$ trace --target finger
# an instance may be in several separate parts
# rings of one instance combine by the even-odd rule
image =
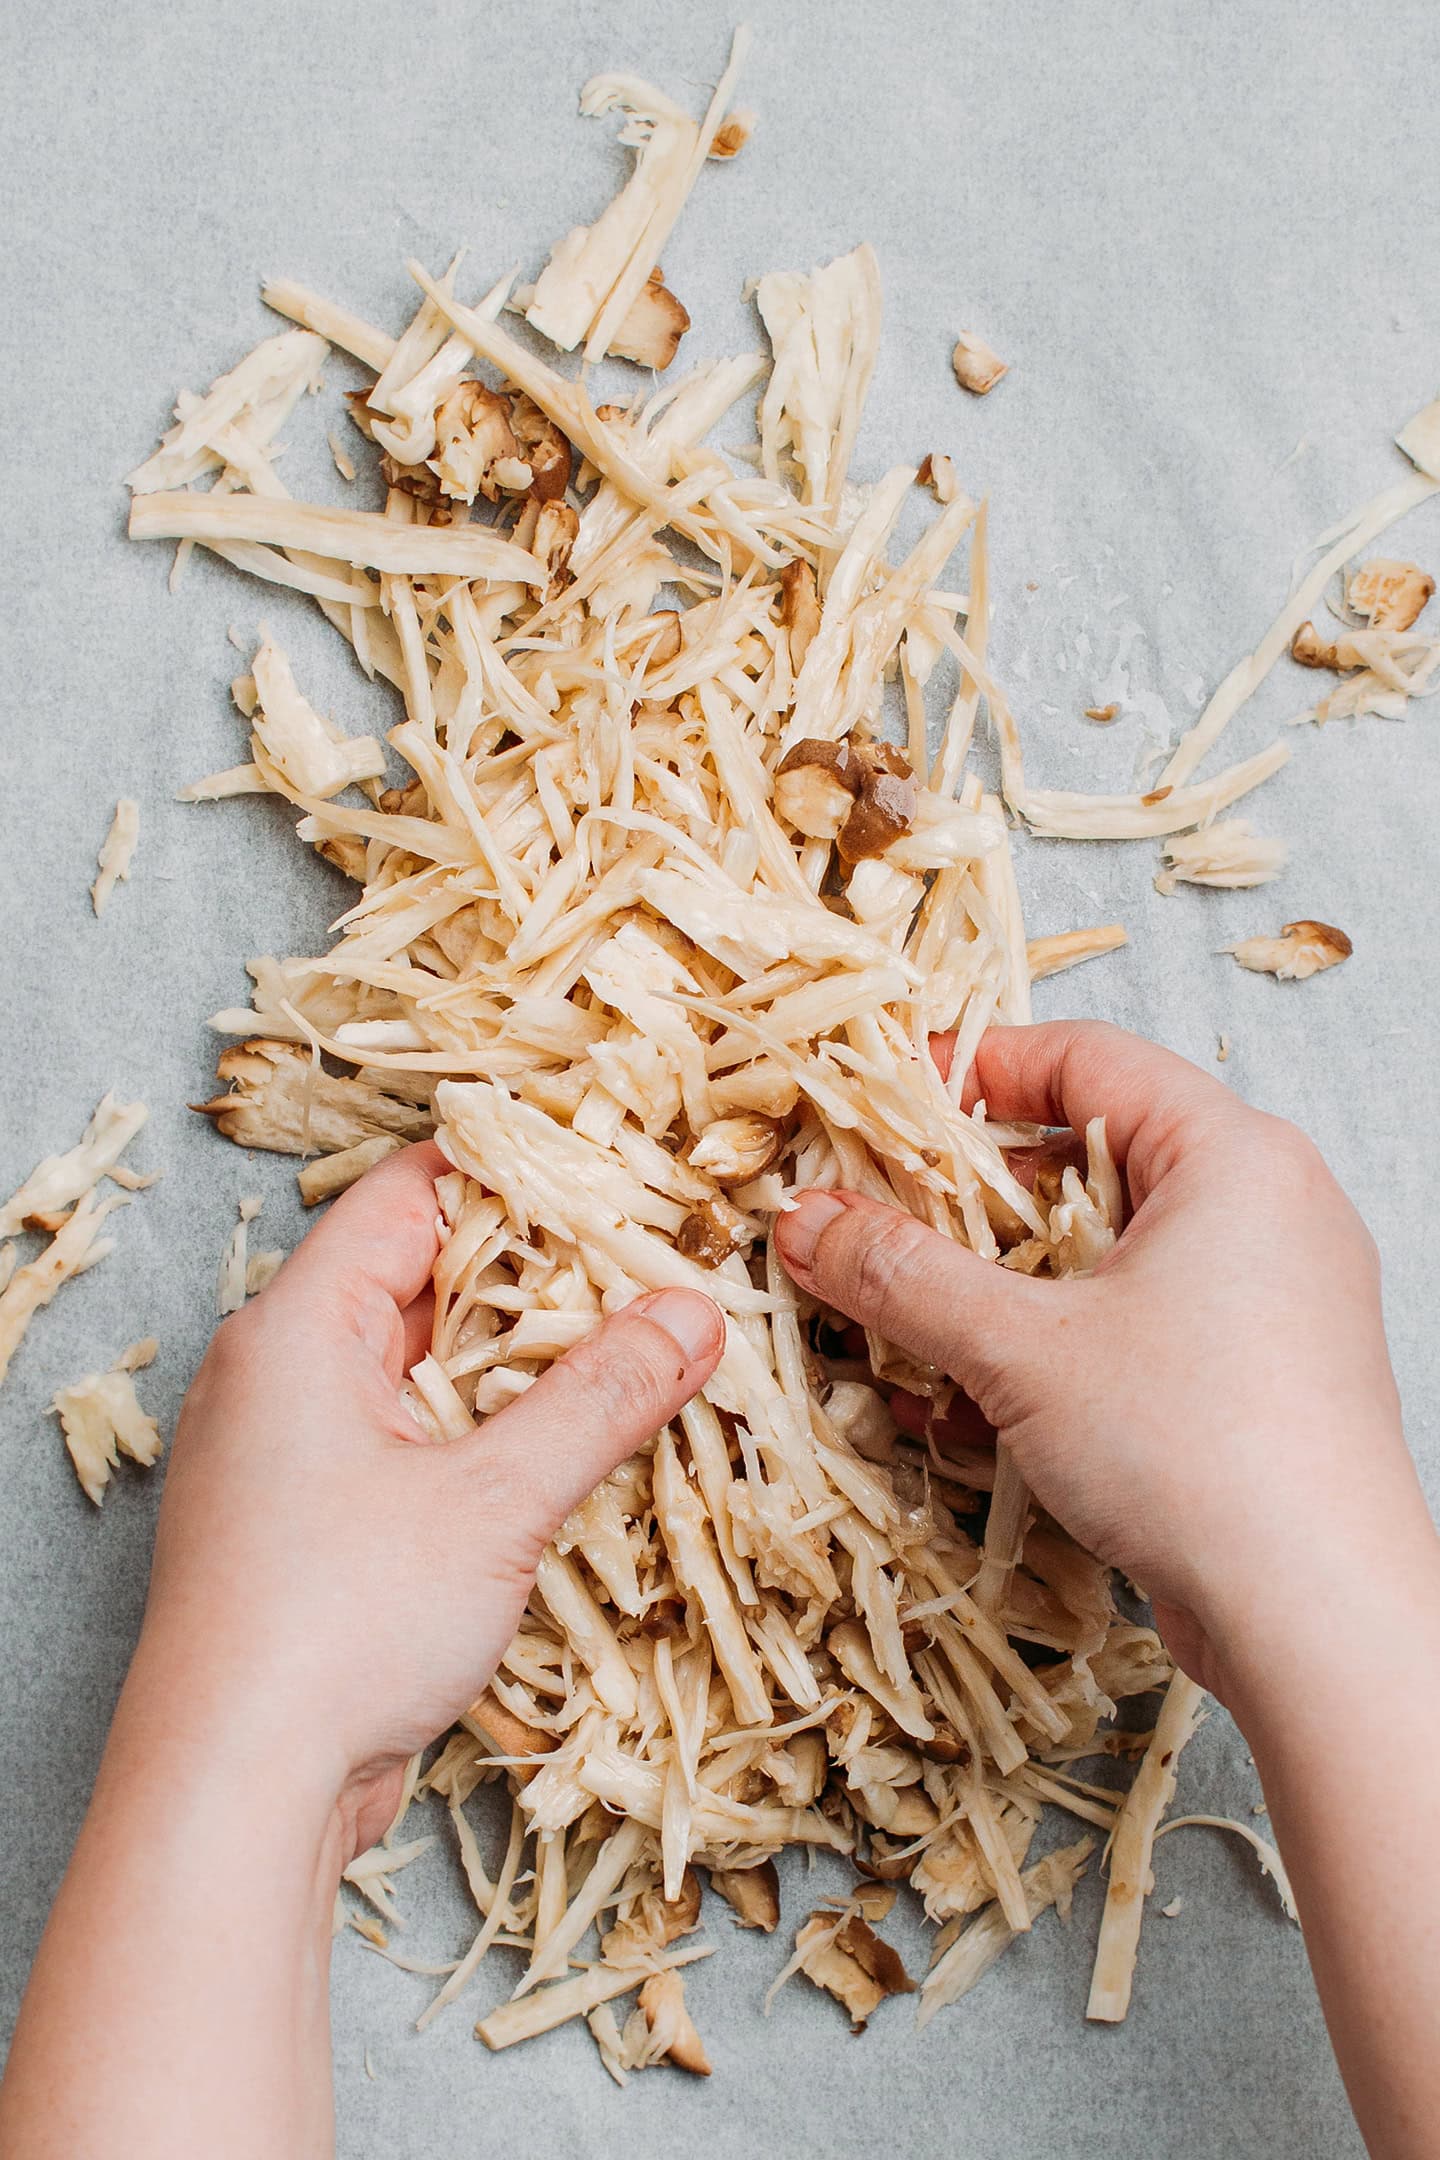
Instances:
[[[407,1342],[399,1318],[427,1286],[439,1248],[435,1179],[450,1168],[433,1142],[404,1148],[375,1167],[335,1201],[324,1218],[309,1231],[284,1270],[287,1290],[324,1307],[330,1319],[348,1327],[389,1363],[403,1357]]]
[[[952,1377],[979,1404],[991,1425],[1007,1423],[1007,1383],[1029,1369],[1037,1347],[1066,1316],[1070,1285],[1038,1282],[999,1268],[905,1214],[853,1193],[816,1190],[798,1195],[796,1207],[776,1219],[775,1238],[785,1266],[802,1287]]]
[[[406,1307],[401,1315],[403,1334],[401,1369],[390,1376],[397,1382],[431,1349],[434,1323],[435,1303],[433,1291],[428,1283],[418,1296]]]
[[[993,1446],[996,1437],[994,1428],[976,1403],[962,1392],[953,1397],[949,1410],[941,1417],[936,1416],[933,1401],[896,1389],[890,1396],[890,1406],[898,1427],[912,1437],[933,1439],[938,1452]]]
[[[1067,1126],[1080,1134],[1094,1117],[1105,1116],[1108,1143],[1118,1164],[1126,1168],[1136,1206],[1160,1180],[1192,1140],[1221,1120],[1246,1117],[1250,1114],[1225,1085],[1185,1059],[1145,1039],[1105,1023],[1065,1021],[1020,1027],[994,1027],[982,1038],[963,1098],[967,1109],[982,1097],[992,1119]]]
[[[550,1368],[520,1399],[484,1423],[473,1439],[458,1443],[483,1461],[488,1483],[501,1478],[526,1532],[544,1543],[598,1482],[658,1432],[708,1380],[723,1350],[725,1322],[711,1299],[692,1291],[666,1290],[641,1298],[612,1316]]]

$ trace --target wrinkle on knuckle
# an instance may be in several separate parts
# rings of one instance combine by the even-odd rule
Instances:
[[[680,1356],[656,1324],[639,1321],[624,1329],[623,1340],[593,1338],[577,1346],[554,1369],[563,1382],[569,1405],[558,1406],[593,1430],[622,1424],[630,1425],[653,1415],[656,1425],[661,1421],[668,1392],[658,1370],[658,1346],[665,1345],[672,1361]]]
[[[849,1235],[840,1270],[846,1307],[882,1334],[891,1334],[915,1296],[915,1263],[927,1236],[922,1226],[910,1217],[894,1210],[882,1214],[851,1217],[846,1226]]]

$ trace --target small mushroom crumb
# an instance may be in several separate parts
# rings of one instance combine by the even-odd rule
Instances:
[[[729,114],[716,131],[707,154],[709,160],[726,161],[733,159],[749,140],[756,125],[756,114],[750,108],[737,108]]]
[[[1221,1032],[1218,1038],[1216,1053],[1216,1061],[1222,1064],[1228,1062],[1231,1054],[1230,1040],[1228,1034]]]
[[[670,365],[692,320],[683,305],[664,284],[658,265],[626,312],[609,344],[611,354],[662,371]]]
[[[983,340],[971,333],[962,333],[954,347],[952,364],[957,381],[965,389],[978,397],[987,394],[1008,370],[1008,366]]]
[[[917,484],[929,487],[941,505],[947,505],[956,500],[959,493],[959,485],[952,458],[944,454],[927,453],[916,473]]]
[[[1342,930],[1313,920],[1299,920],[1285,924],[1279,937],[1254,937],[1224,948],[1247,970],[1274,974],[1279,980],[1302,980],[1337,965],[1353,953],[1352,941]]]
[[[1179,1916],[1184,1908],[1184,1899],[1178,1896],[1160,1909],[1162,1916],[1172,1919]]]
[[[356,467],[336,432],[332,431],[327,434],[327,440],[335,466],[341,477],[348,483],[353,483],[356,478]]]
[[[139,830],[139,806],[132,798],[122,798],[117,802],[111,825],[98,855],[98,875],[90,890],[95,916],[102,916],[116,881],[128,881]]]
[[[1373,629],[1405,630],[1411,627],[1436,591],[1435,578],[1414,564],[1376,557],[1354,570],[1346,581],[1346,599],[1352,611],[1365,618]]]
[[[1143,807],[1154,807],[1168,799],[1173,792],[1173,787],[1165,785],[1145,793],[1140,798]]]
[[[1113,702],[1101,707],[1093,706],[1084,709],[1085,717],[1094,722],[1104,724],[1112,722],[1118,717],[1120,710],[1119,704]]]

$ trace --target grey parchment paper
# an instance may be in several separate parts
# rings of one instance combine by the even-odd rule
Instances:
[[[251,1246],[290,1245],[303,1227],[288,1161],[238,1155],[184,1107],[210,1091],[215,1008],[244,1001],[247,955],[315,949],[349,888],[291,839],[283,805],[175,806],[178,783],[244,756],[225,628],[271,623],[310,694],[358,732],[393,718],[310,606],[199,557],[172,598],[168,549],[126,545],[121,475],[151,447],[181,386],[199,390],[274,326],[257,297],[262,274],[293,274],[394,328],[415,303],[402,263],[469,249],[461,286],[476,291],[602,207],[626,166],[608,126],[578,119],[574,93],[595,68],[626,67],[697,98],[722,65],[730,14],[704,5],[237,0],[57,0],[9,17],[0,344],[5,386],[0,1186],[73,1137],[107,1086],[154,1110],[132,1159],[166,1176],[117,1218],[118,1251],[38,1320],[0,1399],[0,1748],[6,1797],[0,2008],[7,2027],[80,1816],[139,1616],[160,1477],[123,1470],[99,1519],[74,1483],[48,1403],[53,1390],[152,1330],[164,1346],[143,1390],[168,1427],[212,1325],[214,1272],[241,1191],[265,1195]],[[1128,786],[1147,737],[1172,733],[1274,615],[1301,547],[1402,469],[1389,435],[1440,388],[1440,171],[1432,124],[1440,19],[1422,0],[974,5],[757,0],[746,98],[761,120],[741,160],[706,172],[664,260],[695,321],[689,360],[756,343],[744,281],[873,241],[886,283],[886,332],[856,471],[944,449],[992,504],[996,662],[1015,694],[1038,782]],[[802,1981],[759,2014],[785,1945],[712,1921],[719,1950],[688,1982],[716,2075],[647,2074],[617,2093],[575,2029],[496,2058],[471,2038],[472,2018],[510,1985],[503,1962],[422,2038],[411,2027],[430,1989],[345,1939],[333,1980],[340,2151],[359,2154],[825,2155],[1328,2157],[1359,2153],[1296,1936],[1240,1841],[1185,1830],[1158,1848],[1156,1902],[1184,1908],[1146,1924],[1133,2012],[1123,2029],[1087,2028],[1082,2013],[1100,1887],[1087,1880],[1068,1932],[1047,1918],[969,2000],[917,2037],[907,2004],[887,2004],[862,2040]],[[1284,881],[1258,894],[1153,893],[1154,846],[1019,845],[1032,933],[1119,918],[1132,947],[1039,990],[1041,1014],[1104,1013],[1210,1064],[1223,1029],[1236,1090],[1305,1124],[1332,1158],[1384,1248],[1391,1332],[1414,1443],[1433,1496],[1440,1480],[1431,1184],[1436,1108],[1438,722],[1424,705],[1406,720],[1296,731],[1294,762],[1245,811],[1295,847]],[[1217,947],[1300,914],[1340,923],[1356,942],[1351,963],[1303,987],[1242,974]],[[1217,1711],[1185,1758],[1181,1805],[1248,1816],[1261,1797],[1243,1740]],[[470,1925],[445,1847],[403,1877],[411,1953],[455,1957]],[[289,487],[344,495],[322,442],[357,374],[341,359],[287,430]],[[118,794],[143,806],[135,874],[97,924],[85,888]],[[1255,750],[1315,692],[1287,662],[1235,724],[1224,755]],[[947,353],[962,326],[987,336],[1012,372],[982,404],[955,389]],[[784,1939],[839,1868],[788,1872]],[[1386,544],[1440,562],[1433,505]],[[1133,712],[1107,732],[1079,713],[1117,693]],[[918,1969],[921,1931],[899,1912],[889,1930]],[[1364,1587],[1336,1580],[1332,1627]]]

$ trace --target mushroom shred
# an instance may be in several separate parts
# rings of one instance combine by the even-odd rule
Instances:
[[[908,1210],[982,1256],[1052,1279],[1094,1268],[1121,1230],[1120,1185],[1099,1120],[1082,1136],[1087,1165],[1028,1182],[1009,1156],[1034,1140],[960,1106],[976,1043],[992,1019],[1026,1020],[1034,977],[1123,942],[1118,925],[1027,943],[1002,805],[968,766],[982,696],[1000,734],[1009,801],[1040,831],[1185,833],[1283,763],[1282,746],[1217,777],[1114,800],[1027,791],[1014,721],[986,664],[985,516],[946,473],[927,527],[903,556],[890,542],[918,475],[903,463],[858,492],[848,475],[881,329],[878,268],[866,246],[816,271],[761,277],[755,295],[771,344],[603,404],[503,328],[507,280],[472,305],[416,264],[417,306],[396,337],[293,283],[267,286],[270,303],[299,323],[195,399],[137,478],[135,532],[205,540],[240,568],[306,592],[400,705],[387,742],[409,772],[386,787],[374,743],[321,720],[270,637],[236,690],[253,758],[212,793],[268,789],[294,805],[298,836],[354,882],[326,952],[251,961],[252,1006],[218,1015],[221,1092],[199,1106],[235,1144],[303,1155],[302,1196],[317,1203],[396,1146],[433,1132],[443,1152],[432,1341],[402,1391],[420,1428],[443,1442],[514,1399],[619,1303],[665,1284],[702,1289],[726,1316],[725,1350],[706,1390],[575,1510],[541,1560],[532,1598],[488,1690],[446,1740],[427,1785],[446,1802],[479,1921],[425,2019],[456,2001],[496,1946],[523,1958],[512,1996],[476,2028],[494,2048],[584,2017],[615,2076],[660,2059],[708,2068],[673,1970],[701,1956],[700,1870],[748,1927],[777,1926],[776,1855],[796,1845],[849,1857],[867,1878],[913,1883],[935,1923],[970,1922],[925,1992],[927,2017],[1072,1888],[1090,1844],[1031,1859],[1048,1806],[1106,1820],[1109,1805],[1066,1767],[1107,1751],[1115,1705],[1172,1677],[1158,1636],[1119,1617],[1107,1574],[1043,1514],[1010,1459],[900,1431],[887,1398],[898,1387],[945,1416],[952,1386],[874,1332],[864,1351],[786,1276],[772,1233],[795,1188],[844,1185]],[[556,247],[524,310],[552,346],[614,353],[705,156],[724,146],[728,75],[702,122],[623,76],[590,84],[585,110],[623,109],[637,170],[616,204]],[[384,514],[290,502],[270,457],[278,425],[314,381],[328,339],[371,373],[351,412],[387,491]],[[812,1923],[858,2017],[904,1986],[861,1899]],[[509,1844],[492,1879],[464,1811],[474,1789],[503,1779],[513,1804]],[[705,438],[758,385],[758,459],[738,468]],[[886,679],[899,673],[910,719],[905,748],[883,739]],[[252,1287],[237,1236],[226,1295]],[[948,1079],[927,1044],[956,1036]],[[964,541],[969,575],[940,581]]]
[[[92,1374],[59,1390],[49,1407],[59,1417],[77,1477],[88,1498],[99,1507],[122,1454],[145,1468],[155,1464],[162,1446],[158,1425],[140,1408],[133,1375],[153,1362],[159,1347],[155,1338],[146,1338],[127,1349],[108,1372]]]

